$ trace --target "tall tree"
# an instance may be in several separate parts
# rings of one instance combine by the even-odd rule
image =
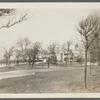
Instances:
[[[44,59],[47,53],[47,51],[45,49],[41,48],[41,52],[39,53],[41,53],[42,61],[42,68],[44,65]]]
[[[28,56],[28,60],[29,66],[31,65],[32,57],[32,49],[30,48],[28,48],[26,54]]]
[[[55,42],[51,43],[48,47],[48,51],[50,55],[52,63],[56,64],[57,66],[57,55],[59,52],[59,47],[57,43]]]
[[[66,56],[66,68],[67,66],[68,60],[68,56],[70,56],[71,48],[70,48],[72,44],[72,41],[67,41],[67,42],[63,44],[63,48],[62,48],[64,53]]]
[[[15,56],[17,65],[19,68],[19,63],[21,55],[21,50],[17,49],[13,50],[15,51]]]
[[[26,36],[26,39],[25,37],[23,41],[24,43],[24,48],[26,52],[28,48],[28,47],[31,43],[31,42]]]
[[[32,47],[30,52],[31,52],[32,65],[32,68],[34,64],[36,59],[37,58],[39,53],[40,53],[41,47],[41,43],[40,42],[36,42],[32,44]]]
[[[85,88],[87,88],[87,58],[88,50],[90,46],[94,40],[97,36],[100,31],[100,18],[95,14],[91,14],[86,18],[81,20],[78,25],[79,25],[77,29],[81,36],[81,38],[83,42],[85,49],[85,67],[84,74],[85,72],[84,78],[85,84]]]
[[[92,61],[95,60],[98,64],[99,66],[100,64],[100,52],[99,54],[100,48],[100,44],[99,46],[100,40],[100,32],[98,35],[94,40],[92,44],[89,49],[90,54],[91,53],[90,57]]]
[[[23,38],[19,38],[16,45],[20,48],[22,53],[24,52],[24,42]]]
[[[29,51],[28,48],[31,43],[31,42],[27,37],[25,38],[19,38],[16,45],[20,48],[18,49],[21,49],[21,54],[23,58],[23,61],[26,61],[26,57],[28,54],[28,58],[29,57],[28,53],[29,55]]]
[[[8,65],[9,69],[10,69],[11,58],[13,55],[14,46],[12,46],[9,50],[5,48],[3,48],[4,50],[4,55],[3,56],[5,60],[6,66]]]

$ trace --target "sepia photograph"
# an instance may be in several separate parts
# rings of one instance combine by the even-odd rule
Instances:
[[[58,97],[63,94],[65,95],[79,93],[84,97],[88,94],[92,93],[92,97],[95,92],[99,95],[100,91],[100,36],[100,3],[15,3],[2,3],[0,6],[0,95],[7,94],[21,94],[32,94],[34,98],[34,94],[48,94],[49,96],[55,94],[59,94]]]

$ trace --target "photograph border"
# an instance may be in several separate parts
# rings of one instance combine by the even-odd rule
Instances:
[[[61,98],[73,98],[75,99],[73,100],[77,100],[74,98],[77,98],[77,99],[80,98],[100,98],[100,93],[96,93],[98,94],[92,93],[89,93],[87,96],[87,93],[82,94],[84,93],[81,94],[77,93],[64,93],[62,96],[60,92],[60,95],[59,93],[55,94],[57,93],[52,94],[54,93],[51,94],[43,94],[45,95],[41,94],[12,94],[14,95],[10,94],[0,94],[0,98],[7,98],[9,100],[9,98],[18,98],[16,99],[21,98],[25,98],[23,99],[28,98],[42,98],[40,99],[45,98],[54,98],[52,99],[57,98],[58,98],[58,100],[60,99],[61,100]],[[12,0],[4,0],[6,1],[2,0],[4,1],[0,0],[0,2],[2,5],[1,4],[0,8],[3,8],[1,7],[5,5],[5,2],[8,6],[9,4],[14,2],[15,4],[15,2],[19,3],[19,1],[17,0],[12,2]],[[24,2],[20,4],[22,5],[25,1],[26,3],[24,4],[28,5],[26,4],[30,2],[33,2],[31,4],[35,2],[38,2],[41,3],[39,2],[43,3],[44,2],[48,4],[48,2],[52,2],[52,0],[48,1],[49,0],[45,1],[47,0],[42,1],[40,0],[39,1],[29,0],[29,2],[26,1],[28,0],[24,0],[20,2]],[[75,1],[77,0],[73,1],[70,2],[78,2],[78,3],[82,2],[80,3],[85,2],[84,5],[86,3],[87,4],[89,2],[94,2],[94,1],[94,0],[90,0],[86,1],[83,0],[79,1],[81,0]],[[56,2],[54,0],[53,3],[62,2],[60,3],[64,2],[66,3],[69,2],[67,3],[71,3],[67,0],[63,1],[62,0],[58,1],[56,0]],[[94,6],[95,8],[97,4],[98,5],[100,4],[98,3],[94,3],[96,4],[91,3],[91,4],[96,5]],[[96,0],[95,1],[97,2],[99,2],[99,0],[96,1]],[[94,97],[94,94],[96,95]],[[22,8],[21,5],[20,7]],[[66,2],[64,1],[68,1]]]

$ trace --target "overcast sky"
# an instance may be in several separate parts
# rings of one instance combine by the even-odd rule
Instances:
[[[79,34],[76,27],[81,19],[82,18],[84,18],[92,12],[93,12],[93,10],[87,9],[55,9],[31,9],[33,16],[26,21],[23,22],[15,25],[15,26],[12,27],[7,29],[1,29],[0,32],[0,47],[6,46],[7,47],[11,45],[12,43],[16,42],[19,37],[28,37],[32,42],[39,41],[43,43],[44,45],[48,45],[50,43],[54,41],[57,41],[58,43],[62,43],[67,41],[68,40],[76,41],[77,37]]]

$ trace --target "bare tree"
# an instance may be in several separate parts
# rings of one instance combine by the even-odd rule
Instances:
[[[47,53],[47,51],[46,50],[42,48],[40,52],[41,53],[42,61],[42,68],[44,65],[44,60],[45,56]]]
[[[29,54],[28,47],[31,43],[31,41],[27,38],[19,38],[19,39],[16,45],[20,48],[18,49],[21,49],[21,53],[23,57],[23,61],[26,61],[26,56],[27,54],[29,58]]]
[[[19,68],[19,60],[21,59],[19,59],[21,56],[21,51],[18,49],[13,50],[15,51],[15,56],[17,65]]]
[[[91,53],[90,57],[92,61],[93,59],[98,63],[99,66],[100,64],[100,52],[99,54],[100,48],[100,44],[99,46],[100,40],[100,32],[98,35],[94,40],[92,44],[89,49],[90,54]],[[93,58],[93,56],[94,56],[94,57]],[[94,58],[95,58],[96,59],[94,59]]]
[[[13,55],[14,46],[12,46],[9,50],[5,48],[4,49],[4,56],[3,54],[5,61],[7,67],[8,64],[9,68],[10,69],[11,58]]]
[[[32,59],[32,49],[30,48],[28,48],[26,54],[28,56],[28,60],[29,66],[30,66]]]
[[[24,42],[22,38],[19,38],[19,39],[16,45],[20,48],[22,53],[24,52]]]
[[[59,52],[59,47],[57,43],[58,42],[55,42],[51,43],[48,47],[48,51],[50,55],[52,63],[55,63],[57,66],[57,55]]]
[[[92,46],[91,44],[89,49],[90,59],[90,75],[92,75],[92,71],[91,73],[92,70],[92,66],[91,63],[93,63],[97,62],[99,66],[100,64],[100,44],[99,46],[100,40],[100,33],[98,34],[97,35],[97,36],[94,40],[92,44]]]
[[[31,42],[27,37],[25,38],[19,38],[17,42],[17,46],[20,47],[20,48],[22,52],[22,53],[27,50],[27,48],[31,43]]]
[[[24,47],[25,51],[27,51],[27,47],[31,44],[31,42],[26,36],[26,39],[25,37],[23,41],[24,43]]]
[[[24,61],[27,61],[27,59],[29,63],[29,67],[30,65],[31,60],[30,57],[31,57],[30,52],[30,48],[29,48],[31,44],[31,41],[26,37],[27,38],[23,38],[24,53],[23,56]],[[28,59],[27,58],[28,56]]]
[[[84,78],[85,84],[85,88],[87,88],[87,58],[88,50],[90,46],[94,40],[97,36],[100,31],[100,19],[97,15],[93,14],[89,15],[86,19],[83,20],[83,18],[79,23],[79,27],[77,29],[81,36],[82,41],[85,48],[85,67],[84,74],[85,72]]]
[[[66,66],[67,68],[68,58],[69,54],[70,56],[71,48],[70,48],[72,44],[72,41],[67,41],[67,42],[63,44],[63,48],[62,48],[64,53],[66,56]]]
[[[34,64],[36,59],[37,58],[39,53],[40,53],[41,47],[41,43],[40,42],[36,42],[32,44],[32,47],[30,53],[31,51],[32,63],[32,68]]]

